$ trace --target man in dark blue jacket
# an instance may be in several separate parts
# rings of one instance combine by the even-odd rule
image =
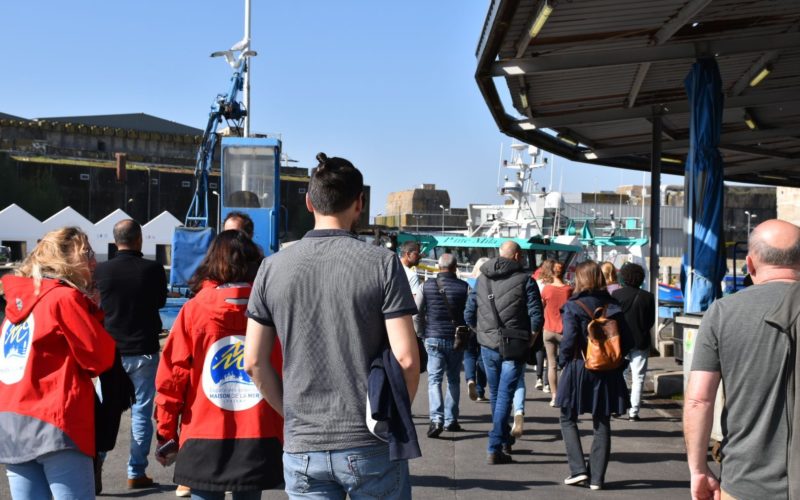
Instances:
[[[469,288],[466,282],[459,279],[456,274],[456,258],[451,254],[443,254],[438,261],[439,272],[436,279],[430,279],[425,282],[423,288],[423,295],[420,311],[421,324],[424,325],[424,342],[428,357],[427,369],[430,416],[431,423],[427,435],[431,438],[436,438],[445,430],[452,432],[461,430],[459,423],[460,371],[463,358],[463,350],[455,350],[454,345],[456,326],[464,325],[464,311]],[[442,403],[442,384],[445,373],[448,381],[446,400]]]
[[[502,464],[512,462],[510,455],[512,440],[508,423],[514,392],[525,367],[524,361],[504,360],[499,351],[500,337],[498,329],[502,327],[521,330],[528,329],[534,334],[541,331],[544,321],[542,305],[538,286],[528,271],[521,266],[522,254],[519,245],[509,240],[501,245],[498,258],[487,261],[481,269],[482,274],[476,284],[475,303],[468,306],[465,315],[468,325],[475,328],[491,394],[490,402],[492,410],[493,427],[490,432],[487,459],[487,464]],[[494,297],[497,316],[493,310],[490,294]],[[502,323],[498,324],[498,315]]]

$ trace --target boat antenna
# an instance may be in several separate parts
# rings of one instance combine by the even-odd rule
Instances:
[[[560,173],[559,186],[559,200],[556,211],[556,222],[554,232],[560,225],[560,214],[561,200],[563,200],[562,188],[563,186],[563,169],[561,169],[559,173]]]
[[[501,141],[500,146],[499,162],[498,166],[497,181],[496,183],[497,187],[497,194],[500,194],[501,190],[500,186],[500,179],[502,170],[504,165],[503,154],[503,144]]]

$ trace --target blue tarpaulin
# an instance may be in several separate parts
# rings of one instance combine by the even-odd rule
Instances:
[[[200,228],[176,227],[173,235],[172,252],[172,258],[169,284],[171,288],[186,288],[190,279],[202,261],[214,237],[213,228]]]
[[[687,240],[687,249],[683,256],[681,275],[685,312],[704,312],[715,299],[721,297],[721,282],[725,273],[725,258],[722,226],[724,192],[722,159],[718,149],[720,138],[724,98],[722,93],[720,72],[716,60],[710,57],[696,61],[684,82],[690,104],[690,148],[685,167],[685,228]]]

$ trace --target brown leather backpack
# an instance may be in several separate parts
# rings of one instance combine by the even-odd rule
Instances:
[[[607,305],[595,309],[594,314],[582,301],[576,301],[591,319],[587,326],[587,345],[586,352],[582,354],[584,358],[584,363],[586,368],[593,371],[609,371],[620,367],[623,362],[623,355],[622,338],[619,325],[616,319],[607,317]]]

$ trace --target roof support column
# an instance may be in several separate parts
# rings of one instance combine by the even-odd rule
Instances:
[[[661,184],[661,152],[662,130],[662,115],[655,113],[652,120],[651,178],[650,236],[649,269],[650,292],[655,296],[656,313],[658,312],[658,287],[660,270],[659,265],[660,243],[660,212],[661,202],[660,198]],[[656,314],[656,322],[654,331],[657,332],[658,314]]]

